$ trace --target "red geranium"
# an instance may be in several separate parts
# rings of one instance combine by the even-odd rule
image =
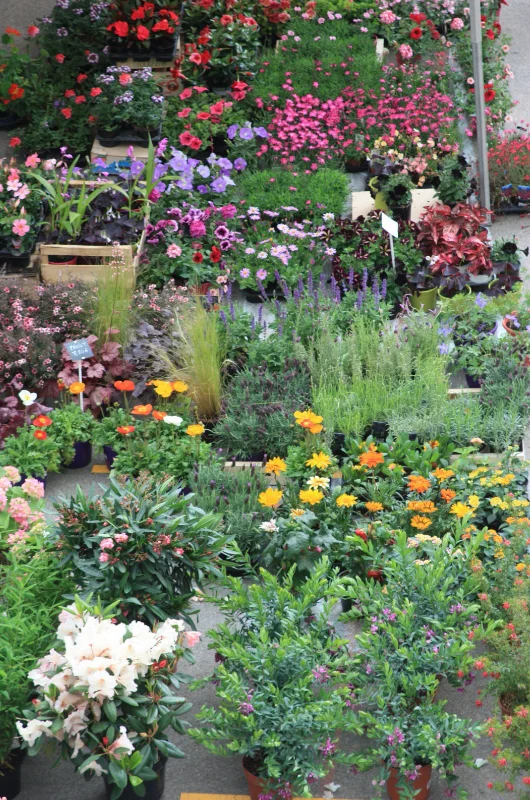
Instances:
[[[423,33],[421,29],[422,28],[416,27],[411,30],[410,34],[410,38],[417,40],[421,39],[423,34]]]
[[[226,14],[221,16],[220,21],[220,22],[222,26],[226,26],[233,22],[233,18],[234,19],[231,15],[226,15]]]
[[[21,139],[18,137],[15,136],[10,138],[9,144],[11,147],[15,147],[21,144]]]
[[[145,17],[145,11],[142,5],[141,7],[134,9],[131,14],[131,20],[135,21],[139,19],[144,19]]]
[[[25,90],[17,84],[13,82],[8,89],[8,93],[11,99],[12,100],[16,100],[22,98],[24,94]]]
[[[66,119],[70,119],[72,115],[72,110],[69,108],[65,108],[61,109],[61,112]]]
[[[75,96],[75,91],[71,89],[64,91],[64,95],[67,99],[68,98]]]
[[[169,23],[167,19],[163,19],[154,24],[152,30],[153,32],[164,31],[168,31],[169,25]]]
[[[125,21],[117,21],[107,26],[107,30],[122,38],[127,36],[129,32],[129,24]]]
[[[90,90],[90,94],[92,97],[96,97],[98,96],[102,93],[102,89],[99,87],[94,87]]]
[[[136,31],[136,35],[138,40],[140,41],[144,41],[148,39],[150,35],[150,32],[148,28],[142,25],[138,25]]]
[[[211,115],[210,113],[202,111],[199,111],[196,116],[198,120],[206,120],[210,119]]]
[[[414,22],[419,25],[422,22],[427,18],[425,14],[423,13],[411,13],[409,16],[410,20]]]
[[[59,63],[63,63],[65,59],[65,56],[62,54],[58,54],[55,56],[55,60]]]
[[[490,39],[490,40],[494,40],[495,36],[495,34],[493,30],[492,29],[488,29],[487,31],[486,29],[486,37]]]
[[[496,95],[495,89],[489,88],[485,89],[484,96],[486,104],[491,102],[495,99]]]

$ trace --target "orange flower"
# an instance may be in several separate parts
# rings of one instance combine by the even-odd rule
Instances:
[[[437,509],[432,501],[409,501],[407,505],[408,510],[419,512],[423,514],[430,514],[435,513]]]
[[[372,513],[375,513],[383,510],[383,506],[381,503],[374,501],[369,501],[364,504],[367,510]]]
[[[198,424],[190,424],[187,428],[185,432],[191,437],[200,436],[204,433],[205,427],[200,423]]]
[[[128,425],[124,426],[118,426],[116,429],[117,432],[123,435],[127,435],[131,433],[135,430],[135,427],[131,425]]]
[[[17,29],[9,26],[5,28],[5,33],[9,35],[18,36],[22,35],[21,34]]]
[[[163,411],[154,410],[152,413],[153,418],[158,421],[162,421],[167,415],[167,413]]]
[[[60,379],[57,381],[57,385],[60,392],[61,391],[65,389],[65,383],[63,382],[64,381]]]
[[[456,491],[449,489],[442,489],[440,493],[440,495],[444,501],[448,503],[452,501],[456,495]]]
[[[85,390],[85,383],[78,381],[76,381],[71,384],[68,388],[69,388],[69,392],[74,395],[77,395],[81,393]]]
[[[423,476],[411,475],[408,482],[408,487],[411,492],[416,492],[420,494],[426,492],[431,486],[430,481]]]
[[[35,430],[33,434],[35,438],[39,440],[43,440],[47,439],[47,435],[45,431],[43,430]]]
[[[135,382],[128,380],[124,380],[122,381],[114,381],[114,387],[119,391],[128,392],[134,390],[135,386]]]
[[[370,451],[362,453],[359,458],[360,464],[368,468],[373,468],[380,464],[384,463],[384,455],[376,451],[370,450]]]
[[[40,428],[45,428],[53,424],[53,422],[47,415],[41,414],[34,418],[33,425]]]
[[[306,409],[308,410],[294,412],[294,416],[297,424],[303,428],[310,431],[311,434],[319,434],[323,429],[322,422],[324,417],[314,414],[311,409]]]
[[[429,527],[433,522],[427,517],[419,515],[415,515],[411,520],[411,526],[419,530],[424,530]]]
[[[441,482],[442,482],[451,477],[455,474],[453,470],[441,468],[438,468],[433,471],[433,475]]]
[[[151,414],[152,410],[152,404],[148,404],[146,405],[137,405],[132,409],[131,413],[136,415],[147,416]]]

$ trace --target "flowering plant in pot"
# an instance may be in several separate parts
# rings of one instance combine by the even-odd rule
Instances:
[[[487,641],[490,648],[484,660],[484,667],[496,677],[489,682],[484,691],[497,697],[503,717],[512,717],[517,706],[529,704],[530,698],[530,684],[529,667],[530,639],[526,623],[526,595],[516,589],[515,594],[504,600],[501,606],[503,619],[502,626],[488,635]],[[526,574],[526,568],[519,573]],[[519,563],[526,564],[522,558]]]
[[[327,774],[337,758],[336,730],[342,727],[344,696],[348,689],[342,686],[336,653],[345,643],[331,635],[326,644],[324,632],[301,626],[298,614],[285,616],[280,630],[273,630],[262,622],[258,625],[259,607],[255,610],[251,607],[246,609],[248,624],[243,632],[223,626],[212,633],[218,663],[215,673],[216,694],[220,704],[215,707],[203,707],[197,716],[201,726],[190,731],[190,735],[213,753],[228,756],[238,754],[243,757],[243,765],[252,800],[257,800],[260,794],[271,798],[278,792],[287,799],[295,795],[309,797],[311,784]],[[351,763],[365,764],[365,756],[350,757]]]
[[[439,182],[436,191],[436,196],[440,198],[441,203],[445,205],[453,206],[459,203],[464,203],[471,190],[471,183],[468,164],[464,156],[458,155],[450,155],[443,159],[439,174]]]
[[[390,709],[380,700],[378,709],[372,713],[360,712],[358,722],[362,720],[369,739],[373,740],[374,746],[370,754],[374,766],[382,763],[376,785],[386,788],[391,800],[426,800],[429,794],[431,773],[434,769],[447,782],[449,790],[455,791],[458,780],[456,768],[462,764],[475,769],[477,763],[471,758],[470,748],[475,746],[474,740],[478,739],[482,731],[482,725],[444,711],[445,702],[426,702],[408,709],[405,704],[393,704]]]
[[[112,66],[96,78],[97,86],[91,90],[94,102],[94,111],[97,121],[97,132],[99,140],[104,145],[108,142],[113,146],[122,142],[136,144],[147,147],[151,138],[152,143],[159,141],[162,118],[162,110],[164,98],[153,78],[152,71],[148,66],[140,70],[133,70],[127,66]]]
[[[28,84],[27,75],[31,59],[29,54],[21,54],[19,47],[15,46],[16,37],[20,37],[20,33],[16,28],[7,27],[1,37],[0,60],[2,67],[0,71],[0,129],[9,130],[20,124],[27,110],[25,96]]]
[[[530,160],[530,136],[528,132],[517,129],[499,132],[488,152],[488,161],[492,199],[492,205],[494,209],[501,209],[505,206],[510,207],[524,211],[530,200],[530,188],[528,179]]]
[[[43,221],[43,206],[37,182],[35,181],[32,168],[37,166],[38,158],[35,154],[26,159],[26,167],[17,167],[5,163],[0,166],[0,261],[6,260],[24,267],[29,263],[29,256],[35,248],[38,233]]]
[[[412,201],[412,189],[415,188],[408,174],[397,173],[386,178],[383,183],[382,188],[382,194],[385,202],[393,216],[404,221],[410,220],[411,207]]]
[[[160,61],[173,61],[175,55],[180,19],[176,9],[180,6],[175,0],[155,0],[155,2],[138,2],[138,0],[123,0],[110,6],[109,13],[111,21],[105,28],[109,33],[109,55],[116,59],[132,58],[138,60],[156,59]]]
[[[421,216],[417,241],[424,253],[429,256],[438,256],[437,261],[433,264],[432,271],[434,275],[441,272],[447,266],[465,269],[470,276],[490,275],[492,270],[491,257],[487,231],[484,227],[486,216],[484,209],[460,203],[451,208],[449,206],[435,205],[427,208]]]
[[[151,623],[177,614],[190,622],[190,603],[197,585],[202,586],[204,579],[218,577],[220,572],[216,564],[218,556],[227,545],[228,537],[218,532],[219,515],[202,512],[171,478],[161,479],[148,476],[135,481],[119,482],[111,476],[109,486],[101,497],[94,494],[87,497],[80,489],[69,501],[57,504],[58,518],[53,540],[65,563],[73,570],[77,582],[86,591],[93,591],[105,602],[110,602],[115,595],[116,580],[121,582],[121,600],[114,614],[124,620],[142,620]],[[124,574],[128,576],[126,583],[121,579]],[[142,513],[134,511],[139,506]]]
[[[11,466],[0,467],[0,509],[0,550],[6,545],[15,545],[22,542],[26,543],[35,525],[43,520],[44,516],[42,512],[44,488],[41,482],[33,478],[23,478],[17,468]]]
[[[60,461],[59,448],[52,434],[48,434],[46,430],[50,421],[45,415],[38,415],[31,425],[25,425],[17,430],[16,434],[12,434],[6,438],[3,449],[0,453],[0,465],[5,466],[9,465],[17,468],[21,475],[44,480],[48,472],[58,472],[60,468]]]
[[[524,248],[519,247],[515,237],[503,238],[495,240],[491,250],[491,258],[494,265],[494,270],[497,265],[504,263],[508,264],[516,270],[521,266],[521,257],[520,253],[528,257],[530,251],[529,247]]]
[[[499,793],[510,793],[523,800],[528,797],[528,787],[530,783],[530,777],[528,773],[528,738],[530,730],[530,706],[526,703],[515,708],[511,714],[500,719],[494,716],[487,719],[487,733],[494,747],[489,758],[490,764],[498,771],[504,773],[507,779],[495,780],[487,784],[487,789],[493,789]]]
[[[47,741],[55,740],[63,758],[69,758],[78,772],[89,777],[104,776],[107,800],[136,796],[136,789],[145,790],[152,783],[157,787],[156,798],[162,797],[164,785],[164,769],[168,757],[183,757],[183,753],[168,737],[168,728],[182,734],[186,731],[180,718],[192,705],[174,694],[188,678],[175,670],[181,658],[193,661],[188,645],[197,639],[196,632],[186,632],[182,621],[170,619],[152,629],[142,622],[120,623],[112,616],[119,600],[109,606],[93,605],[76,597],[75,603],[60,613],[57,633],[58,645],[41,659],[37,667],[29,673],[37,694],[36,702],[26,711],[26,720],[17,724],[18,731],[30,755],[36,754]]]
[[[121,356],[122,347],[118,342],[107,340],[100,343],[97,337],[91,334],[87,338],[94,355],[81,363],[83,381],[80,388],[78,362],[72,360],[64,345],[62,351],[62,368],[58,375],[61,387],[71,394],[75,395],[82,391],[87,403],[93,410],[97,410],[104,404],[109,402],[113,393],[113,382],[120,378],[128,378],[133,369],[133,365]]]
[[[77,468],[87,466],[91,461],[92,450],[91,441],[96,422],[90,411],[82,411],[79,405],[75,402],[70,402],[59,408],[52,411],[50,416],[53,422],[53,435],[60,452],[61,464],[66,467]]]

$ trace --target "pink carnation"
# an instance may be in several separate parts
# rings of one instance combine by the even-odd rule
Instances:
[[[124,543],[128,541],[128,535],[124,533],[118,533],[120,534],[116,534],[115,538],[116,542],[120,543]]]
[[[403,44],[399,47],[398,51],[403,59],[410,60],[413,56],[413,51],[411,47],[407,44]]]

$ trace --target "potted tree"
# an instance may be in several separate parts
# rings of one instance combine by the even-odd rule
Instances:
[[[75,603],[60,613],[57,633],[58,645],[41,659],[30,675],[37,694],[36,701],[25,713],[25,721],[16,724],[28,754],[35,755],[50,738],[59,743],[63,756],[70,758],[77,771],[87,777],[104,776],[107,800],[135,800],[139,792],[151,800],[160,800],[164,790],[165,768],[168,757],[184,757],[183,752],[168,739],[167,730],[171,728],[181,735],[186,731],[180,717],[192,706],[184,698],[175,696],[174,689],[180,689],[187,677],[175,672],[180,659],[194,660],[186,644],[195,642],[198,634],[184,631],[184,622],[170,619],[152,629],[140,621],[131,624],[117,623],[113,613],[119,601],[110,606],[91,605],[76,598]],[[57,682],[65,686],[66,698],[59,704]]]

